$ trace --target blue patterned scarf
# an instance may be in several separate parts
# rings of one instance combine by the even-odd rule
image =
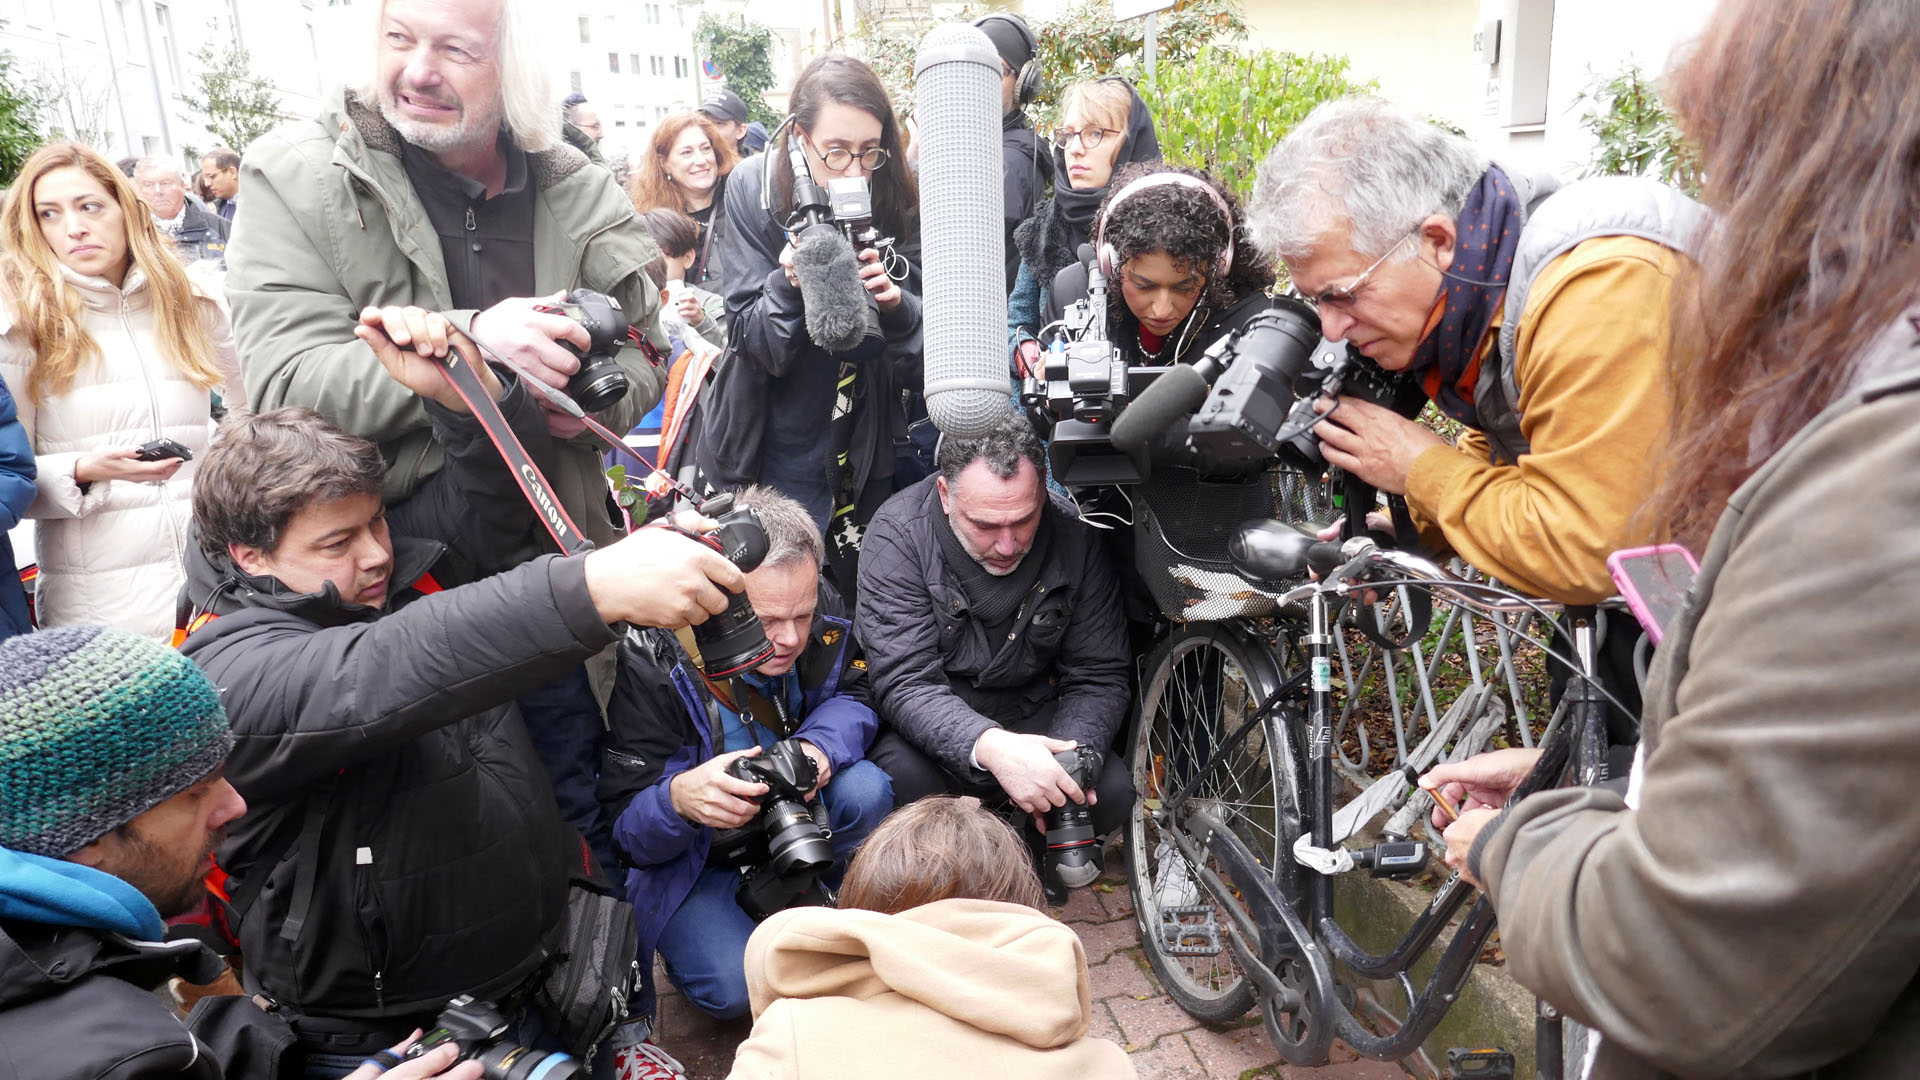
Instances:
[[[1442,312],[1439,324],[1420,342],[1409,369],[1421,382],[1427,394],[1449,417],[1479,429],[1474,389],[1480,375],[1480,345],[1503,301],[1523,221],[1523,209],[1511,181],[1496,167],[1490,166],[1470,194],[1458,218],[1455,252],[1441,292]]]

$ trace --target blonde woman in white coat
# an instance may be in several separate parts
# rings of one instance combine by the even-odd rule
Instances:
[[[5,254],[1,254],[0,375],[15,389],[20,419],[33,442],[38,473],[36,498],[27,516],[36,519],[37,616],[42,626],[103,623],[167,641],[173,629],[175,599],[181,585],[193,472],[209,441],[209,391],[224,387],[230,406],[246,405],[229,323],[217,301],[195,290],[129,183],[111,163],[90,148],[59,142],[38,149],[25,163],[0,212]],[[193,456],[140,460],[138,448],[162,438],[178,444]]]

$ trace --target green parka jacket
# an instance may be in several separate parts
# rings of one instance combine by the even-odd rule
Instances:
[[[247,388],[255,410],[293,404],[311,407],[348,431],[378,443],[389,465],[383,496],[391,502],[405,497],[443,464],[421,401],[387,376],[372,351],[352,334],[364,306],[413,305],[449,313],[465,328],[475,312],[454,312],[439,239],[401,163],[401,138],[376,110],[349,91],[337,91],[317,119],[285,123],[250,146],[241,167],[249,208],[229,243],[227,288]],[[644,269],[659,251],[610,173],[558,139],[549,149],[528,154],[530,177],[536,189],[533,232],[536,295],[584,287],[610,294],[657,345],[665,346],[657,324],[658,292]],[[551,482],[584,534],[600,544],[616,538],[597,442],[583,435],[563,444]],[[628,348],[618,358],[633,385],[628,397],[597,416],[614,431],[628,431],[660,397],[664,374],[640,350]]]

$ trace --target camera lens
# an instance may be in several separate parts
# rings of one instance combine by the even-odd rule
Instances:
[[[718,679],[730,676],[765,663],[775,652],[745,592],[729,594],[728,610],[694,627],[694,637],[700,649],[702,667],[710,678]]]
[[[484,1080],[585,1080],[587,1074],[580,1062],[566,1053],[533,1050],[525,1047],[494,1044],[485,1048],[471,1059],[482,1063]]]
[[[1083,887],[1094,881],[1102,871],[1091,811],[1086,805],[1069,801],[1063,806],[1049,811],[1046,817],[1046,869],[1058,882],[1069,888]],[[1083,747],[1054,754],[1055,761],[1083,791],[1090,790],[1097,777],[1102,755]]]
[[[568,393],[582,409],[589,412],[602,411],[623,399],[629,391],[630,385],[627,375],[612,357],[594,353],[583,360],[580,369],[569,379]]]
[[[797,873],[818,873],[833,865],[833,852],[818,823],[805,805],[788,799],[767,798],[764,811],[771,863],[778,875],[787,877]]]

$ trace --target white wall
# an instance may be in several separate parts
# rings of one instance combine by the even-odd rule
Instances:
[[[1249,45],[1297,53],[1345,54],[1351,62],[1350,74],[1355,81],[1376,80],[1384,97],[1404,107],[1469,129],[1480,104],[1472,63],[1472,35],[1480,0],[1246,0],[1245,13],[1249,26]]]

